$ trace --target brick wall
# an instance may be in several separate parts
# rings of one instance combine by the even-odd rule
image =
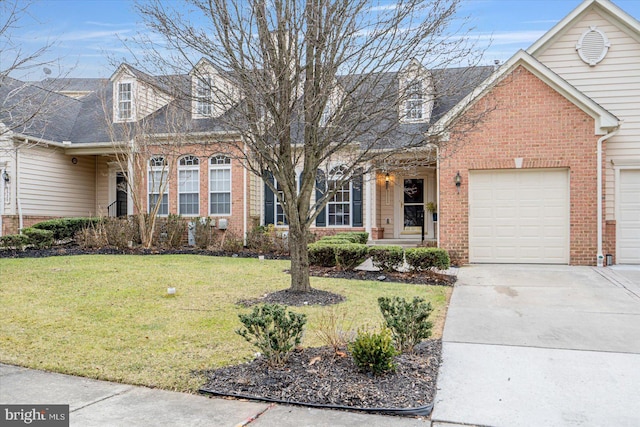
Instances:
[[[245,194],[244,187],[244,178],[245,170],[239,161],[233,156],[240,156],[239,149],[234,149],[227,145],[219,147],[214,144],[184,144],[177,151],[174,147],[172,152],[162,152],[166,147],[158,146],[154,151],[153,147],[149,147],[149,156],[154,154],[167,156],[169,166],[168,171],[170,177],[168,186],[169,200],[169,213],[178,214],[178,159],[184,155],[193,155],[199,158],[200,162],[199,169],[200,185],[199,197],[200,211],[198,216],[204,217],[209,216],[216,219],[216,225],[218,220],[223,218],[228,220],[228,231],[233,233],[240,237],[244,237],[244,216],[245,212],[244,199]],[[231,157],[231,215],[209,215],[209,159],[213,156],[221,154]],[[145,211],[148,203],[147,186],[148,175],[145,171],[142,175],[136,174],[136,176],[144,176],[145,184],[140,188],[141,194],[141,200],[144,201]],[[250,206],[248,202],[247,207],[247,226],[251,228],[250,213]],[[250,173],[247,172],[246,182],[247,188],[246,194],[249,198]]]
[[[596,210],[596,148],[598,137],[594,133],[594,120],[523,67],[518,67],[499,84],[495,87],[468,112],[468,117],[477,116],[483,111],[490,111],[472,131],[461,132],[462,124],[451,134],[451,143],[441,151],[442,159],[440,166],[440,242],[442,247],[450,251],[464,263],[469,261],[469,230],[468,187],[470,170],[495,169],[515,169],[515,158],[523,158],[522,168],[568,168],[570,172],[570,263],[577,265],[594,265],[597,243]],[[458,170],[462,178],[460,192],[455,191],[454,178]]]
[[[2,235],[17,234],[19,231],[19,215],[6,215],[2,217]],[[58,218],[60,217],[42,216],[36,216],[25,215],[23,218],[23,227],[26,228],[30,227],[40,222],[52,219]]]

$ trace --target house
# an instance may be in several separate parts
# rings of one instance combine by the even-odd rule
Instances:
[[[399,154],[376,170],[357,176],[340,188],[317,219],[312,231],[319,235],[346,230],[366,230],[375,242],[419,243],[422,238],[436,242],[462,263],[548,263],[602,266],[609,254],[611,263],[640,264],[640,23],[608,0],[586,0],[524,52],[520,51],[501,66],[435,70],[427,70],[416,63],[387,76],[409,94],[393,126],[421,133],[423,146]],[[216,80],[214,86],[233,97],[233,89],[226,77],[203,59],[188,76],[151,76],[123,63],[108,81],[93,79],[68,79],[56,90],[43,91],[36,86],[10,80],[0,86],[0,97],[27,96],[53,106],[28,125],[13,129],[0,108],[0,121],[6,125],[0,133],[0,187],[0,233],[7,234],[51,216],[120,215],[143,211],[159,199],[159,214],[178,213],[184,216],[211,216],[215,221],[226,220],[229,230],[244,236],[254,223],[275,225],[286,230],[286,218],[275,194],[256,176],[245,169],[228,147],[244,150],[240,139],[224,126],[223,112],[205,100],[212,95],[201,76]],[[134,140],[131,135],[150,135],[170,141],[168,153],[151,143],[142,163],[122,162],[122,149]],[[317,175],[319,184],[331,186],[330,176],[341,173],[338,162]],[[138,196],[123,191],[122,180],[135,176],[140,183]],[[177,87],[197,95],[187,106],[176,91]],[[428,202],[438,207],[434,215],[423,215]]]

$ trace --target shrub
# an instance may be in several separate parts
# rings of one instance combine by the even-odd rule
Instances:
[[[124,250],[130,247],[135,242],[137,242],[137,229],[138,225],[136,221],[128,218],[104,218],[102,222],[97,225],[102,226],[105,240],[107,245],[116,247],[121,250]],[[102,241],[98,240],[95,243],[99,245]],[[88,237],[91,241],[91,236]]]
[[[352,231],[354,232],[341,232],[336,234],[335,236],[338,237],[349,237],[354,239],[353,243],[367,244],[369,236],[368,232],[358,232]]]
[[[336,258],[335,251],[336,245],[330,244],[325,243],[321,241],[316,242],[308,245],[308,251],[309,261],[311,265],[321,266],[326,267],[332,267],[336,265]]]
[[[226,252],[232,252],[234,253],[243,251],[244,244],[243,239],[231,231],[228,230],[223,232],[221,243],[221,249]]]
[[[64,218],[48,220],[35,224],[32,228],[43,230],[48,230],[53,232],[53,238],[56,240],[73,239],[77,233],[91,224],[95,226],[100,220],[99,218],[81,217],[75,218]]]
[[[183,238],[187,229],[187,225],[184,219],[179,215],[173,214],[169,214],[167,218],[160,223],[161,234],[165,238],[160,242],[164,245],[170,248],[179,248],[182,246]]]
[[[393,346],[390,331],[385,328],[379,333],[370,332],[359,330],[354,342],[349,345],[349,349],[356,365],[362,370],[366,372],[370,372],[376,375],[395,371],[396,366],[393,359],[398,353]]]
[[[108,241],[103,220],[95,224],[89,223],[75,234],[74,238],[80,247],[85,248],[100,248],[108,245]]]
[[[20,234],[14,234],[12,235],[6,235],[0,237],[0,245],[5,249],[24,250],[25,246],[29,243],[29,239],[26,235]]]
[[[353,269],[362,263],[366,258],[368,249],[366,245],[354,243],[349,244],[335,245],[335,256],[337,265],[344,269]]]
[[[212,229],[212,219],[208,217],[199,217],[193,219],[192,223],[194,228],[193,229],[195,245],[198,248],[202,249],[206,249],[213,244],[214,239]]]
[[[372,259],[373,265],[383,271],[388,272],[402,266],[404,258],[403,257],[404,254],[402,246],[388,245],[382,245],[378,246],[373,246],[368,248],[368,254]]]
[[[428,318],[432,311],[431,304],[423,299],[415,296],[412,302],[408,302],[403,298],[395,297],[392,299],[384,297],[379,297],[378,303],[387,327],[391,330],[396,348],[402,352],[412,352],[415,346],[422,340],[430,337],[432,325]]]
[[[244,327],[235,331],[237,333],[258,348],[267,359],[268,363],[272,366],[280,366],[284,364],[295,347],[300,344],[304,327],[306,322],[306,315],[290,311],[286,314],[286,307],[278,304],[266,304],[254,307],[251,314],[240,314],[239,318]]]
[[[426,270],[434,267],[443,270],[448,269],[450,265],[450,261],[448,253],[444,249],[436,248],[410,248],[405,251],[405,258],[410,267],[414,270]]]
[[[22,232],[28,239],[29,244],[34,246],[39,249],[44,249],[49,248],[53,245],[54,239],[54,232],[49,230],[40,229],[32,228],[24,228]]]
[[[347,312],[343,311],[339,312],[335,307],[331,307],[321,313],[318,322],[316,334],[319,339],[324,345],[332,347],[335,353],[341,349],[345,349],[350,341],[353,339],[351,325],[345,326],[347,322]]]
[[[248,249],[262,253],[274,252],[276,248],[275,239],[276,238],[274,225],[265,226],[256,226],[247,233],[247,238],[246,240]]]
[[[334,244],[356,243],[358,243],[358,241],[357,237],[353,236],[324,236],[318,241]]]

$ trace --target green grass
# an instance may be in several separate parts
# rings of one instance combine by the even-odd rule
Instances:
[[[0,362],[88,377],[183,391],[196,391],[203,379],[192,372],[246,361],[256,350],[234,331],[240,327],[238,313],[251,311],[235,304],[238,300],[258,297],[289,286],[288,261],[259,261],[255,259],[225,258],[185,255],[141,256],[104,256],[95,255],[26,259],[0,259]],[[311,278],[313,287],[345,295],[347,300],[337,306],[354,326],[380,324],[383,320],[376,303],[379,296],[422,296],[434,305],[434,336],[439,337],[451,288],[322,278]],[[315,333],[320,316],[329,308],[310,306],[291,309],[309,315],[303,346],[322,345]],[[167,296],[167,287],[176,287],[176,296]]]

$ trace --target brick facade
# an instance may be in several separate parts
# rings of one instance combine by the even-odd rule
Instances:
[[[464,263],[469,262],[469,222],[468,187],[470,170],[514,169],[516,158],[523,158],[522,168],[561,168],[570,170],[570,265],[594,265],[596,261],[597,238],[596,161],[597,136],[594,131],[594,119],[585,113],[523,67],[519,66],[473,106],[468,113],[473,116],[486,109],[491,112],[470,132],[452,132],[449,146],[443,147],[440,168],[440,244]],[[462,178],[459,194],[454,186],[454,178],[458,170]],[[607,243],[606,248],[612,247]]]
[[[219,219],[228,219],[228,231],[243,239],[245,232],[244,227],[246,214],[246,221],[247,227],[251,227],[249,199],[245,210],[245,194],[248,199],[250,193],[249,188],[251,181],[247,170],[245,180],[245,169],[237,158],[241,155],[238,148],[235,153],[227,144],[224,148],[209,144],[188,144],[180,147],[179,153],[165,154],[160,146],[154,151],[151,147],[149,151],[159,155],[164,155],[168,161],[168,167],[169,181],[168,185],[169,213],[178,215],[178,158],[187,155],[192,155],[199,158],[199,176],[200,180],[199,193],[199,214],[190,216],[210,217],[218,222]],[[209,215],[209,159],[217,155],[226,155],[231,157],[231,215]],[[136,172],[136,176],[144,176],[145,183],[140,188],[142,200],[147,210],[148,196],[147,192],[148,186],[148,174],[145,170],[142,175]]]

